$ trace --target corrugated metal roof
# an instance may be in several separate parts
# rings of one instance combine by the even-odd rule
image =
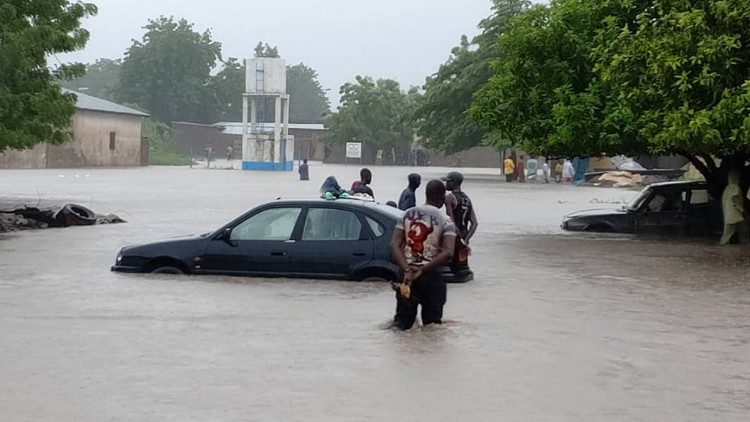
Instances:
[[[133,115],[145,117],[149,116],[149,114],[127,107],[117,104],[113,102],[95,97],[75,91],[66,88],[62,88],[63,93],[71,93],[77,96],[76,108],[88,110],[112,113]]]
[[[218,122],[212,126],[223,129],[223,133],[227,134],[236,135],[242,134],[242,122]],[[323,124],[311,124],[289,123],[289,129],[305,130],[324,131],[326,130]],[[261,132],[272,132],[274,128],[274,123],[256,123]]]

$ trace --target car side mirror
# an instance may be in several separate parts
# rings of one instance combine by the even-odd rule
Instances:
[[[215,237],[215,240],[225,241],[229,241],[229,240],[231,236],[232,229],[228,227]]]

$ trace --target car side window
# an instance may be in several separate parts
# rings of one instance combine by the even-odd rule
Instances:
[[[328,208],[309,208],[302,235],[302,241],[320,241],[343,240],[359,240],[361,233],[362,225],[354,212],[343,210]]]
[[[382,224],[381,224],[375,220],[370,217],[366,217],[367,222],[374,236],[374,237],[378,238],[382,236],[385,232],[385,229]]]
[[[250,217],[233,228],[230,236],[230,240],[290,240],[302,208],[295,207],[293,208],[273,208],[262,211]]]
[[[690,197],[690,205],[696,205],[705,204],[709,203],[709,195],[707,189],[699,189],[697,190],[693,190]]]

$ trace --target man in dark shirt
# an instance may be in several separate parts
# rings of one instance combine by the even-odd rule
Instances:
[[[398,208],[404,211],[408,209],[416,206],[416,191],[421,183],[421,175],[414,173],[408,175],[408,181],[409,185],[402,193],[399,200]]]
[[[469,267],[468,266],[467,256],[469,251],[469,243],[477,229],[478,223],[471,199],[460,189],[464,178],[462,174],[458,172],[451,172],[443,179],[446,183],[446,189],[448,192],[445,199],[445,206],[447,215],[454,221],[458,232],[458,236],[455,245],[455,249],[451,266],[455,273]]]
[[[372,181],[372,172],[367,168],[363,168],[360,172],[360,180],[353,182],[351,189],[352,194],[367,194],[374,198],[374,194],[372,190],[369,185]]]
[[[307,159],[303,159],[302,164],[299,165],[298,173],[299,173],[301,182],[302,181],[309,181],[309,172],[308,161]]]

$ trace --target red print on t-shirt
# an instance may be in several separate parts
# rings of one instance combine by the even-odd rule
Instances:
[[[411,220],[409,226],[409,231],[407,235],[407,244],[410,248],[414,257],[423,258],[424,248],[424,242],[434,230],[433,226],[429,226],[420,220]]]

